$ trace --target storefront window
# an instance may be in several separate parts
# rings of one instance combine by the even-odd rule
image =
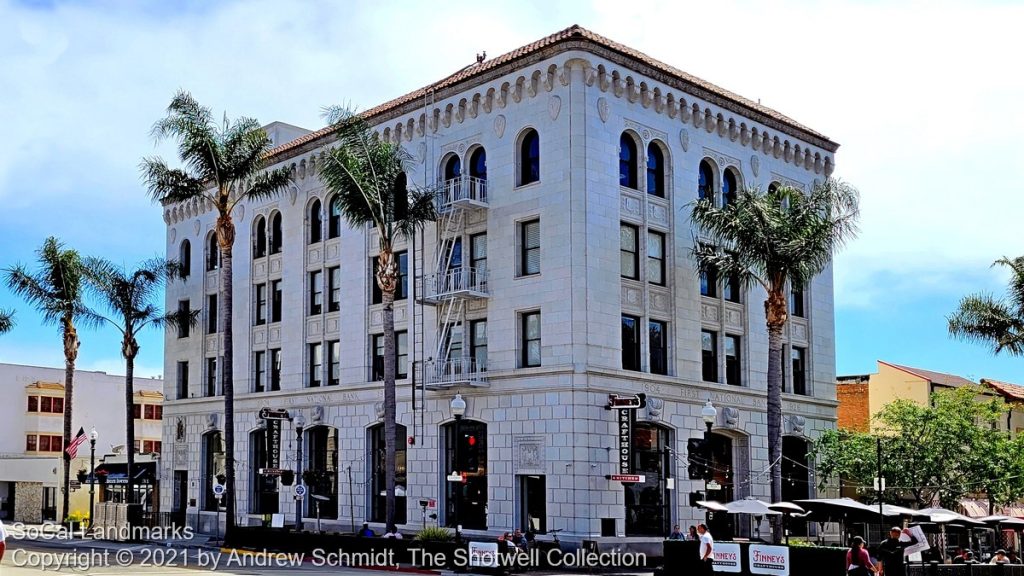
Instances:
[[[309,429],[305,432],[306,447],[306,461],[303,467],[303,483],[307,486],[308,494],[305,508],[307,517],[316,517],[318,503],[320,518],[335,520],[338,516],[338,432],[336,428],[325,426],[317,426]],[[314,500],[311,495],[325,496],[327,501]]]
[[[632,473],[644,476],[644,482],[625,484],[626,536],[664,536],[670,532],[671,516],[671,493],[667,488],[667,480],[671,476],[670,453],[666,449],[669,445],[669,431],[657,425],[646,423],[636,423],[633,428],[632,445]]]
[[[386,461],[385,429],[383,424],[378,424],[370,428],[370,461],[372,465],[369,469],[370,474],[371,500],[371,522],[386,522]],[[394,524],[403,524],[407,523],[406,489],[407,485],[407,469],[406,464],[407,446],[406,442],[407,432],[406,427],[396,423],[395,444],[395,509]]]
[[[207,432],[203,437],[203,480],[204,484],[203,509],[207,511],[216,511],[224,509],[224,501],[215,498],[213,488],[216,483],[223,483],[225,467],[225,455],[222,436],[219,431]]]
[[[470,419],[444,424],[443,429],[446,442],[444,480],[446,499],[445,503],[446,509],[445,522],[448,527],[454,527],[461,524],[464,529],[475,529],[482,530],[487,528],[487,425]],[[448,481],[447,477],[454,472],[465,473],[465,479],[461,482]],[[459,456],[456,461],[456,450]]]
[[[255,514],[271,514],[279,512],[279,503],[277,483],[277,477],[260,474],[260,469],[268,467],[267,435],[265,430],[258,430],[250,433],[251,464],[251,480],[252,492],[250,500],[250,511]]]

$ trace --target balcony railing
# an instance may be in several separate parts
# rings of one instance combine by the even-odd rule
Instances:
[[[426,278],[425,295],[427,300],[439,300],[447,298],[461,297],[484,298],[488,296],[487,270],[482,268],[459,267],[437,274],[431,275]]]
[[[481,387],[487,386],[486,375],[486,365],[482,362],[478,363],[476,359],[460,357],[448,360],[426,363],[425,368],[425,386],[432,389],[442,389],[458,385],[465,385]]]
[[[438,212],[445,212],[456,207],[466,208],[475,207],[487,208],[488,198],[487,193],[487,181],[478,177],[468,176],[461,176],[443,181],[438,196]]]

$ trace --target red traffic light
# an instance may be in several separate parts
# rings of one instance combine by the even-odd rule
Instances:
[[[467,441],[469,445],[470,446],[475,446],[476,442],[476,440],[475,435],[470,435],[467,437]]]

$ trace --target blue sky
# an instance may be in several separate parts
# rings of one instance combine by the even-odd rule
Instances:
[[[165,233],[160,211],[145,198],[136,169],[141,156],[172,151],[154,146],[147,133],[177,88],[186,88],[214,110],[317,128],[322,106],[347,102],[364,109],[442,77],[472,62],[477,51],[494,56],[576,23],[781,111],[841,142],[837,173],[862,191],[862,234],[836,260],[838,373],[867,373],[881,359],[974,377],[991,377],[1024,383],[1024,359],[994,358],[982,346],[953,341],[946,335],[944,319],[962,295],[976,291],[1001,292],[1005,276],[988,266],[998,256],[1024,254],[1019,222],[1024,209],[1024,110],[1024,78],[1006,66],[1020,58],[1017,24],[1024,20],[1024,7],[1010,3],[790,2],[524,2],[445,2],[443,8],[424,2],[321,1],[175,2],[0,2],[0,123],[7,133],[0,140],[0,267],[28,261],[46,236],[54,234],[87,255],[102,255],[127,265],[162,252]],[[60,366],[62,355],[55,327],[39,327],[37,316],[0,287],[0,307],[19,309],[17,331],[0,339],[0,361]],[[82,333],[81,368],[122,373],[116,335],[108,330]],[[161,333],[146,336],[136,373],[154,376],[162,371]]]

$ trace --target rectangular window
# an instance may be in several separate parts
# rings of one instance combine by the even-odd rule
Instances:
[[[787,385],[787,375],[788,371],[786,357],[787,359],[786,346],[784,343],[780,352],[780,362],[782,378],[781,388],[783,392],[791,391],[790,390],[791,387]]]
[[[340,384],[340,341],[328,342],[328,386],[336,386]]]
[[[807,395],[806,368],[806,349],[802,347],[791,346],[791,360],[793,384],[793,393],[801,395]]]
[[[282,305],[283,297],[281,280],[275,280],[271,282],[271,316],[270,321],[273,323],[282,321]]]
[[[403,251],[393,253],[398,265],[398,279],[395,294],[395,301],[408,298],[408,261],[407,252]],[[372,295],[371,304],[381,304],[383,301],[382,294],[376,280],[376,273],[378,269],[378,258],[371,258],[371,270],[373,270],[373,275],[370,280]]]
[[[703,330],[701,334],[702,340],[701,344],[702,348],[702,380],[708,382],[718,382],[717,336],[714,331]]]
[[[264,392],[266,389],[266,351],[256,351],[254,354],[254,358],[253,362],[254,366],[253,372],[254,376],[253,391],[256,392]]]
[[[136,439],[133,444],[135,453],[140,453],[140,449],[141,441],[138,439]]]
[[[702,296],[713,297],[717,297],[717,288],[718,276],[717,269],[710,267],[700,273],[700,292]]]
[[[211,294],[207,296],[207,318],[206,334],[213,334],[217,333],[219,316],[218,311],[218,299],[217,294]]]
[[[255,326],[264,325],[267,320],[267,288],[266,284],[257,284],[255,287]]]
[[[665,285],[665,235],[658,232],[649,231],[647,237],[647,259],[646,278],[648,282],[658,285]]]
[[[142,419],[142,405],[137,403],[133,403],[133,415],[134,419]]]
[[[53,398],[52,408],[51,413],[56,414],[63,414],[64,410],[64,398]]]
[[[190,313],[190,300],[185,299],[178,302],[178,312],[182,318],[187,318]],[[186,321],[178,323],[177,330],[178,338],[187,338],[190,334],[190,324]]]
[[[633,279],[639,279],[638,248],[638,227],[624,223],[620,225],[620,276],[624,278]]]
[[[322,384],[322,369],[323,365],[322,344],[319,343],[309,344],[308,387],[320,387]]]
[[[39,435],[39,440],[38,451],[43,452],[49,452],[51,448],[50,447],[50,435]]]
[[[282,362],[281,351],[280,349],[273,349],[269,351],[270,353],[270,391],[280,391]]]
[[[522,338],[521,353],[521,365],[524,367],[535,367],[541,365],[541,313],[537,311],[524,313],[521,316],[521,334]]]
[[[488,348],[487,339],[487,320],[476,320],[471,322],[471,357],[476,363],[477,370],[481,371],[485,371],[487,366],[487,352]]]
[[[328,289],[329,293],[328,312],[337,312],[340,310],[341,290],[341,280],[340,267],[333,267],[328,269],[328,281],[329,285]]]
[[[487,237],[486,233],[472,235],[470,238],[470,267],[477,271],[478,274],[483,273],[487,270]]]
[[[38,451],[38,443],[37,436],[33,434],[28,434],[30,435],[26,435],[26,451],[30,452],[34,452]]]
[[[805,318],[804,296],[804,292],[802,289],[794,288],[790,291],[789,311],[791,316]]]
[[[740,344],[740,337],[731,335],[726,335],[725,342],[726,370],[726,384],[741,386],[741,367]]]
[[[40,398],[40,407],[39,412],[44,413],[52,413],[52,397],[44,396]]]
[[[519,270],[519,275],[523,276],[537,274],[540,272],[540,224],[539,219],[520,223],[519,228],[520,257]]]
[[[621,321],[622,368],[625,370],[641,371],[640,354],[641,347],[639,327],[640,319],[629,315],[622,315]]]
[[[668,375],[668,370],[667,353],[668,349],[667,344],[667,327],[665,322],[654,320],[649,320],[649,368],[651,373],[655,374]]]
[[[31,413],[39,412],[39,396],[28,396],[28,407],[27,411]]]
[[[155,420],[155,413],[153,409],[155,407],[151,404],[144,404],[144,419],[151,420]]]
[[[188,397],[189,379],[188,369],[189,365],[188,361],[177,361],[176,388],[176,399],[184,399]]]
[[[396,379],[403,379],[408,377],[407,367],[408,361],[407,332],[401,331],[395,333],[396,373]],[[379,381],[384,379],[384,334],[373,335],[373,372],[372,376],[374,381]]]
[[[162,406],[158,405],[154,405],[154,408],[153,413],[154,411],[153,418],[155,420],[162,420]]]
[[[741,289],[738,276],[734,275],[729,275],[723,284],[723,296],[725,300],[732,302],[739,303],[740,301]]]
[[[323,300],[322,271],[309,272],[309,288],[310,292],[309,307],[309,314],[314,315],[321,314],[322,310]]]
[[[207,397],[217,396],[217,358],[206,358],[206,387],[205,392]]]
[[[449,324],[447,332],[447,343],[446,348],[448,352],[448,360],[462,360],[464,345],[463,329],[461,324]]]

